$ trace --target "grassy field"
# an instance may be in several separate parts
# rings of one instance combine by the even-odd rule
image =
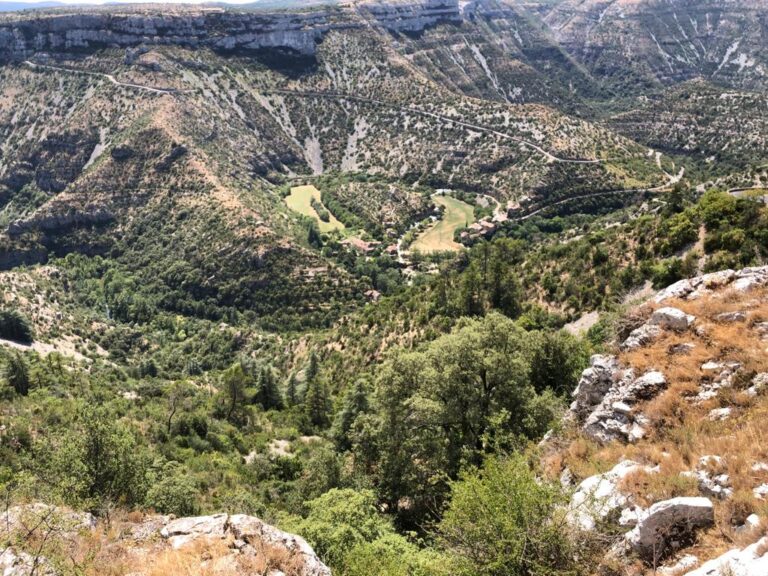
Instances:
[[[284,199],[289,208],[301,214],[309,217],[315,219],[321,232],[329,232],[335,230],[342,230],[346,227],[329,212],[330,216],[330,222],[325,222],[320,219],[316,211],[311,204],[311,199],[314,197],[317,201],[321,201],[321,195],[319,190],[314,186],[308,185],[291,188],[291,194]]]
[[[443,218],[425,232],[418,237],[411,247],[411,251],[419,251],[425,253],[429,253],[445,251],[458,251],[463,247],[454,241],[453,237],[456,230],[474,222],[474,211],[472,206],[450,196],[436,196],[433,201],[445,207]]]

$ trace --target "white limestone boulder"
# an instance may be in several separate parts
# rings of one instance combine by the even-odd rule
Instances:
[[[695,316],[687,314],[683,311],[677,308],[671,307],[663,307],[653,312],[647,324],[658,326],[665,330],[683,331],[688,329],[695,322]]]
[[[632,473],[642,471],[653,471],[653,469],[630,460],[625,460],[618,464],[610,471],[587,478],[579,484],[571,499],[567,517],[570,524],[580,529],[589,531],[594,530],[598,523],[608,519],[613,515],[619,516],[621,510],[630,505],[628,497],[621,492],[619,487],[623,478]]]
[[[621,349],[625,351],[632,351],[643,347],[651,343],[662,334],[662,330],[660,326],[647,323],[632,331],[626,339],[621,345]]]
[[[671,553],[692,543],[698,530],[714,525],[714,507],[709,499],[701,497],[679,497],[656,503],[649,508],[646,514],[638,523],[635,528],[626,535],[626,541],[635,552],[648,563],[654,565]]]

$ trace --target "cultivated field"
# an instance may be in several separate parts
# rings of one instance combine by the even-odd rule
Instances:
[[[446,251],[458,251],[463,247],[454,241],[454,231],[474,222],[474,214],[473,207],[466,203],[449,196],[436,196],[433,201],[445,207],[443,218],[416,239],[412,245],[410,250],[426,253],[430,253]]]
[[[329,232],[335,230],[344,230],[344,225],[340,222],[328,211],[330,217],[328,222],[321,220],[316,210],[311,204],[312,197],[318,202],[321,202],[321,196],[320,191],[314,186],[308,185],[291,188],[291,194],[284,199],[289,208],[301,214],[309,217],[315,219],[321,232]]]

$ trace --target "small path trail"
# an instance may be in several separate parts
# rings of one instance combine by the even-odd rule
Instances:
[[[160,88],[124,82],[117,80],[113,75],[109,74],[59,66],[35,63],[27,60],[23,63],[35,70],[42,69],[47,69],[70,73],[100,77],[104,78],[114,85],[158,94],[176,94],[185,92],[187,91],[168,88]]]

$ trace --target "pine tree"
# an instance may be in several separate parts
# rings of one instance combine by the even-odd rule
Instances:
[[[288,407],[294,406],[299,403],[298,392],[298,384],[297,379],[294,373],[292,373],[289,378],[287,383],[286,390],[286,402]]]
[[[307,383],[312,382],[316,380],[319,372],[319,365],[317,356],[314,350],[310,352],[308,365],[305,371],[305,379]]]
[[[4,375],[9,384],[13,387],[17,394],[25,396],[29,393],[30,383],[29,371],[26,362],[20,353],[15,353],[9,357],[5,368]]]
[[[259,374],[258,391],[255,398],[256,402],[260,404],[264,410],[277,409],[282,409],[283,403],[272,368],[269,366],[264,366]]]
[[[304,407],[305,413],[311,424],[317,428],[327,428],[329,424],[329,418],[330,404],[326,384],[321,380],[316,378],[312,381],[308,381],[307,386],[307,390],[304,402]]]
[[[368,396],[365,386],[362,381],[357,381],[353,387],[346,394],[343,407],[341,411],[337,413],[333,423],[332,435],[337,446],[341,450],[347,450],[352,446],[349,437],[349,433],[357,417],[361,414],[368,412],[369,408]]]

